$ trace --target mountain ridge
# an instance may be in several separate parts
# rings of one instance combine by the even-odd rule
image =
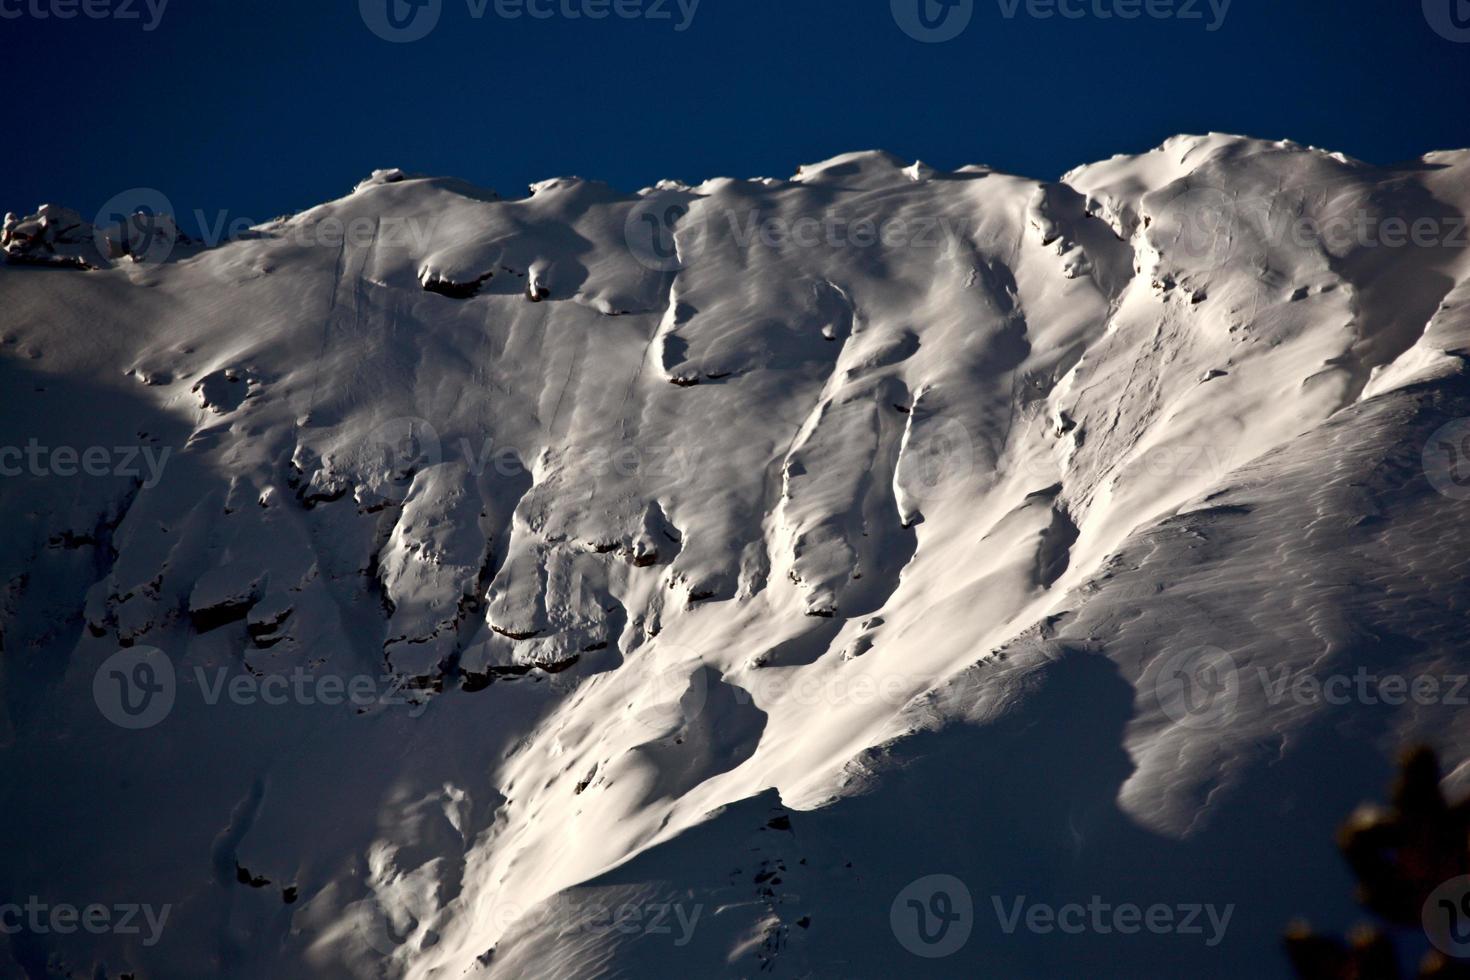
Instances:
[[[1275,678],[1451,677],[1465,667],[1451,628],[1464,604],[1457,442],[1466,409],[1466,153],[1385,169],[1297,145],[1210,134],[1035,181],[976,167],[945,174],[877,152],[843,154],[782,180],[663,182],[636,195],[559,177],[514,200],[453,180],[379,171],[352,194],[204,248],[163,220],[127,218],[99,234],[62,211],[5,222],[3,373],[17,400],[0,425],[0,447],[39,447],[0,486],[6,508],[0,749],[19,780],[5,791],[6,831],[35,845],[0,881],[10,895],[59,889],[173,906],[175,925],[154,949],[116,935],[30,938],[74,966],[254,976],[509,976],[533,962],[547,975],[1047,973],[1106,957],[1132,972],[1285,975],[1273,938],[1294,913],[1351,914],[1329,841],[1337,804],[1378,790],[1399,740],[1433,735],[1463,782],[1466,738],[1452,703],[1377,705],[1353,718]],[[1129,945],[998,931],[990,900],[1096,892],[1118,901],[1237,904],[1235,923],[1216,948],[1158,935]],[[889,909],[909,883],[942,871],[973,891],[975,941],[949,958],[916,958]],[[170,707],[154,725],[120,732],[97,685],[112,657],[176,675]],[[689,943],[595,925],[592,906],[683,903],[703,910]],[[320,695],[322,678],[372,679],[379,698],[331,706]],[[1342,758],[1355,765],[1311,799],[1288,778]],[[931,839],[905,834],[917,797],[945,799]],[[1225,684],[1202,714],[1179,691],[1207,675]],[[91,820],[98,807],[137,853],[109,853]],[[272,704],[258,695],[297,676],[317,696]],[[75,772],[43,803],[21,790]],[[104,473],[77,472],[89,449],[107,450]],[[210,693],[226,674],[256,698]]]

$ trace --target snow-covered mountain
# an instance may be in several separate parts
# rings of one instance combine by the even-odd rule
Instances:
[[[1039,182],[972,166],[948,174],[869,151],[802,168],[793,178],[664,183],[633,196],[584,179],[549,180],[512,199],[454,180],[381,171],[342,198],[207,247],[158,217],[89,222],[59,206],[5,220],[1,271],[0,556],[0,903],[107,908],[108,929],[3,919],[4,976],[461,977],[1286,976],[1278,936],[1295,915],[1341,931],[1358,917],[1331,834],[1355,803],[1378,794],[1402,742],[1429,738],[1455,767],[1470,757],[1465,618],[1470,501],[1470,301],[1470,152],[1437,153],[1386,169],[1293,143],[1188,136]]]

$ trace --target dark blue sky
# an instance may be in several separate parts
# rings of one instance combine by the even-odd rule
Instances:
[[[976,0],[968,27],[952,41],[923,44],[903,32],[889,0],[702,0],[686,30],[678,0],[601,0],[607,19],[569,19],[560,12],[600,0],[443,0],[436,28],[420,41],[390,44],[370,31],[358,0],[171,0],[151,32],[147,0],[0,0],[0,44],[6,63],[4,209],[28,212],[47,200],[92,213],[113,194],[141,185],[162,190],[182,216],[195,209],[261,220],[341,195],[376,166],[460,176],[515,196],[532,180],[575,173],[633,190],[663,177],[790,175],[798,165],[852,149],[879,147],[947,169],[975,161],[1036,177],[1054,177],[1077,163],[1148,148],[1174,132],[1227,131],[1313,143],[1381,163],[1470,144],[1470,41],[1456,42],[1453,12],[1470,13],[1467,0],[1233,0],[1220,29],[1210,31],[1210,0],[1197,0],[1201,19],[1035,18],[1009,0]],[[64,12],[68,4],[137,15],[139,19],[36,18],[33,11]],[[508,19],[495,13],[506,2],[545,4],[554,17]],[[663,3],[671,19],[621,18],[612,10],[646,9]],[[1130,0],[1068,0],[1085,11]],[[382,24],[387,0],[360,0]],[[1131,0],[1176,6],[1196,0]]]

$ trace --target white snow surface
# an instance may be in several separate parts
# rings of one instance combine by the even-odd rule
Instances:
[[[778,179],[666,183],[632,196],[580,178],[544,181],[516,200],[454,180],[381,170],[346,196],[209,249],[180,237],[161,262],[131,255],[63,209],[7,220],[0,280],[0,446],[128,449],[140,475],[62,476],[60,463],[0,477],[0,829],[0,900],[170,906],[163,935],[31,933],[0,937],[5,976],[508,978],[512,977],[1287,976],[1277,937],[1295,915],[1341,930],[1358,918],[1331,833],[1359,800],[1379,797],[1401,743],[1429,738],[1455,767],[1470,757],[1470,726],[1454,703],[1348,706],[1272,697],[1256,677],[1470,674],[1464,631],[1470,504],[1432,489],[1420,460],[1432,432],[1470,412],[1469,152],[1445,152],[1384,169],[1294,143],[1188,135],[1042,183],[973,166],[949,173],[875,152],[847,154]],[[1217,946],[1189,936],[1004,933],[993,905],[1028,901],[1234,904],[1230,931]],[[952,957],[916,958],[890,928],[890,906],[907,883],[933,873],[959,877],[975,899],[972,938]],[[152,728],[124,730],[98,712],[93,676],[121,648],[163,650],[178,677],[173,710]],[[1354,215],[1434,219],[1450,240],[1433,247],[1299,242],[1282,222]],[[1238,667],[1227,717],[1203,721],[1167,710],[1160,672],[1203,650]],[[215,687],[215,678],[372,678],[390,704],[246,703]],[[670,904],[669,933],[580,923],[595,906]],[[672,251],[639,235],[676,215]]]

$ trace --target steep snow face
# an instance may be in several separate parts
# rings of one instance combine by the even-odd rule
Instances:
[[[17,970],[251,977],[1084,975],[1106,961],[1127,975],[1284,975],[1275,937],[1294,914],[1345,927],[1353,910],[1329,837],[1352,804],[1378,790],[1399,741],[1431,736],[1456,763],[1470,756],[1453,678],[1470,672],[1459,631],[1467,601],[1462,417],[1468,416],[1470,153],[1439,153],[1387,170],[1293,144],[1190,136],[1040,183],[973,166],[949,174],[873,152],[845,155],[780,179],[662,185],[630,197],[588,180],[547,180],[513,201],[457,181],[380,170],[348,196],[208,249],[140,216],[96,229],[59,207],[4,222],[0,564],[0,826],[16,847],[0,868],[0,898],[168,910],[157,933],[26,928],[5,938]],[[1214,934],[1038,931],[1014,924],[1015,905],[1092,899],[1232,911]],[[1435,698],[1308,697],[1310,685],[1361,673],[1441,681]],[[931,947],[905,903],[939,873],[969,939]]]

